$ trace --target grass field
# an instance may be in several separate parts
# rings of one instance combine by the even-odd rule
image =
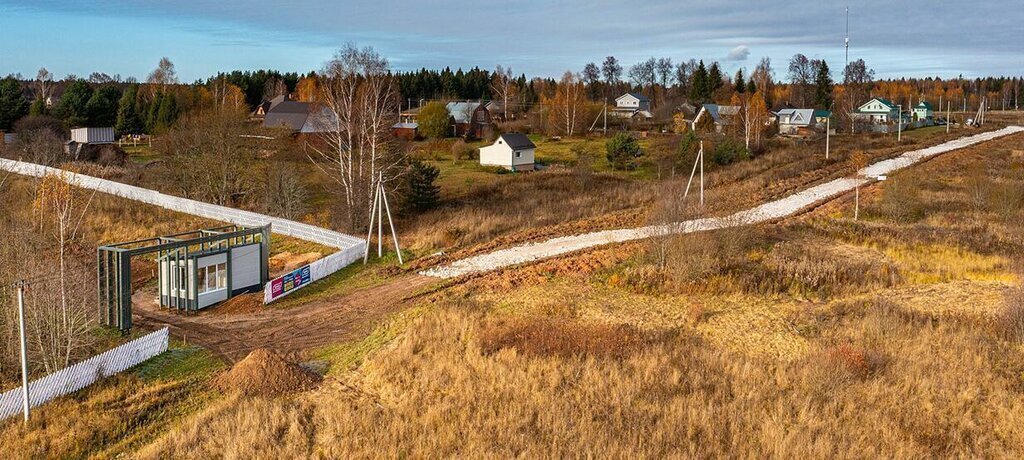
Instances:
[[[767,457],[1019,457],[1023,450],[1024,334],[1014,335],[1012,305],[1024,305],[1024,158],[1017,156],[1024,135],[1016,135],[932,159],[861,189],[861,219],[852,219],[853,196],[842,197],[797,218],[773,224],[618,245],[479,276],[430,292],[359,339],[314,350],[306,358],[327,363],[327,379],[316,391],[274,398],[221,395],[204,384],[221,365],[200,351],[181,346],[163,360],[53,404],[26,430],[13,422],[0,426],[0,442],[27,456],[40,453],[31,442],[46,443],[48,457],[113,456],[124,451],[143,458],[272,457]],[[624,211],[665,209],[669,204],[660,183],[608,173],[580,176],[572,168],[520,175],[474,171],[470,160],[437,159],[447,184],[467,190],[446,196],[447,208],[419,217],[407,234],[416,249],[493,247],[559,232],[656,219],[648,216],[610,217]],[[899,146],[888,136],[840,139],[833,162],[823,161],[817,143],[793,144],[750,161],[709,171],[714,199],[733,207],[851,172],[846,156],[861,147],[876,159],[944,140],[944,131],[922,130]],[[328,300],[356,286],[374,286],[392,274],[384,265],[350,268],[309,289],[306,300]],[[552,162],[572,162],[568,141],[551,142]]]

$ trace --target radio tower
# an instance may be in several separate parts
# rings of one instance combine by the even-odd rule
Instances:
[[[846,60],[845,64],[849,64],[849,10],[848,5],[845,10],[846,12],[846,31],[845,44]]]

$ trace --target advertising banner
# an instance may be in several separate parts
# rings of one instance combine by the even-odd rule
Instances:
[[[309,265],[306,265],[282,276],[274,279],[270,282],[271,286],[271,300],[278,298],[311,282],[311,270]]]

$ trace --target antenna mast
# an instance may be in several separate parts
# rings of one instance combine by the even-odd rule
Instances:
[[[848,5],[845,10],[846,12],[846,31],[845,44],[846,60],[846,64],[849,64],[849,10]]]

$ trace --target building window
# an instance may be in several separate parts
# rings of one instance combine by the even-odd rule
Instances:
[[[516,151],[515,154],[515,158],[517,158],[517,159],[522,157],[522,152],[518,151]]]
[[[226,263],[217,264],[199,268],[197,273],[199,290],[200,293],[211,292],[227,288],[227,274]]]

